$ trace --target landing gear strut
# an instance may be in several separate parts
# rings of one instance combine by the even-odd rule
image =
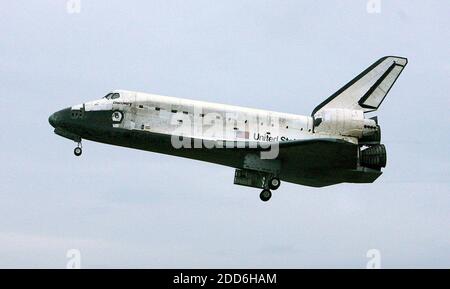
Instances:
[[[77,156],[81,156],[82,152],[82,145],[80,141],[77,146],[74,150],[74,155]]]

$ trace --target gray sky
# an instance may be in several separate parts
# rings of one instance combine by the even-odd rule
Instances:
[[[449,110],[450,76],[450,1],[381,1],[381,13],[367,13],[365,1],[81,1],[81,13],[68,14],[65,0],[31,1],[12,1],[0,0],[0,111],[6,122],[2,125],[0,159],[0,267],[66,267],[66,250],[73,248],[80,249],[82,267],[344,267],[366,268],[366,251],[373,248],[380,250],[382,267],[450,267]],[[73,157],[74,143],[55,135],[47,121],[49,114],[64,107],[101,97],[112,89],[119,88],[308,115],[315,106],[373,62],[384,55],[407,56],[410,62],[378,112],[389,162],[382,176],[373,184],[344,184],[318,189],[283,183],[267,204],[259,201],[259,190],[233,185],[234,169],[206,163],[85,141],[82,158]]]

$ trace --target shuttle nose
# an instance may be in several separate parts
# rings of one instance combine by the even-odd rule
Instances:
[[[52,126],[55,128],[64,126],[70,119],[70,108],[67,108],[56,112],[51,115],[50,116],[48,120],[51,126]]]
[[[51,126],[55,128],[58,126],[58,112],[56,112],[51,115],[50,116],[48,120]]]

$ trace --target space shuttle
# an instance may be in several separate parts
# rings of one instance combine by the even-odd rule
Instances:
[[[63,109],[52,114],[49,119],[55,133],[77,143],[73,154],[81,156],[83,139],[102,143],[198,160],[234,168],[234,184],[262,189],[259,199],[266,201],[270,200],[273,191],[279,188],[282,181],[306,186],[323,187],[341,183],[372,183],[381,175],[387,161],[386,147],[381,142],[381,130],[377,116],[367,116],[377,111],[408,62],[405,57],[387,56],[378,60],[312,110],[311,115],[300,115],[164,96],[124,90],[114,90],[102,98]]]

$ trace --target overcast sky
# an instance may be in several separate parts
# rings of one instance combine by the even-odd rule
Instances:
[[[81,267],[195,267],[263,267],[343,267],[366,268],[368,249],[380,250],[382,267],[450,267],[449,111],[450,77],[450,1],[381,1],[381,13],[368,13],[365,1],[141,1],[81,0],[81,13],[67,13],[66,0],[30,1],[0,1],[0,112],[4,118],[0,140],[0,267],[66,267],[68,248],[81,250]],[[47,120],[51,113],[62,108],[98,98],[117,88],[308,115],[315,106],[376,60],[385,55],[408,56],[409,63],[378,112],[383,141],[388,151],[388,163],[383,175],[373,184],[342,184],[318,189],[283,183],[267,204],[259,200],[259,190],[233,185],[234,169],[201,162],[85,141],[81,158],[72,155],[75,143],[55,135]]]

